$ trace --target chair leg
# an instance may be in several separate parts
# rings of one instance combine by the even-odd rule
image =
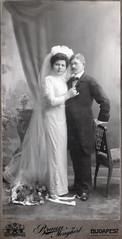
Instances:
[[[94,189],[96,189],[96,182],[99,168],[100,164],[97,164],[96,166],[94,179]]]
[[[108,197],[109,193],[110,180],[111,178],[113,167],[111,165],[108,169],[108,175],[107,179],[106,192],[106,197]]]

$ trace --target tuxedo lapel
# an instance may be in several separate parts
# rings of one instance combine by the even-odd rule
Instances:
[[[84,81],[85,79],[85,73],[83,73],[83,74],[80,78],[76,84],[76,87],[80,85],[80,83]],[[68,88],[68,89],[72,88],[72,84],[74,77],[71,77],[69,81],[67,82]]]
[[[67,81],[68,89],[72,88],[72,84],[73,80],[72,82],[72,76],[68,82]]]
[[[83,74],[78,81],[76,85],[76,87],[80,85],[80,83],[84,81],[85,79],[85,73],[83,73]]]

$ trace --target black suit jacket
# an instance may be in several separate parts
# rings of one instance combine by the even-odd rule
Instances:
[[[92,108],[94,98],[96,102],[100,105],[100,109],[98,117],[98,119],[105,122],[109,120],[110,112],[110,102],[100,85],[96,82],[96,80],[89,76],[84,73],[83,74],[76,84],[76,88],[79,93],[80,94],[75,97],[71,98],[66,102],[66,115],[67,119],[68,135],[68,141],[70,145],[70,138],[72,138],[72,129],[74,124],[75,124],[75,128],[76,130],[82,146],[85,152],[88,154],[92,153],[94,150],[94,142],[95,144],[94,135],[94,122]],[[72,77],[67,83],[69,90],[72,86]]]

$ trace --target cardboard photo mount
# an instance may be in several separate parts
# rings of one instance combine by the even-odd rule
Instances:
[[[10,111],[19,107],[19,99],[15,96],[21,94],[25,85],[28,88],[26,81],[27,76],[23,70],[27,63],[28,57],[32,58],[36,68],[37,73],[45,56],[53,45],[67,45],[76,52],[82,52],[86,59],[86,69],[87,73],[97,79],[105,90],[110,99],[111,105],[111,114],[110,121],[107,126],[108,130],[108,138],[114,159],[118,158],[118,148],[120,151],[120,160],[121,158],[121,78],[120,74],[121,32],[121,1],[75,1],[70,0],[66,1],[43,1],[17,0],[13,1],[7,0],[1,2],[1,93],[1,153],[0,168],[1,172],[0,185],[0,238],[14,238],[18,237],[29,238],[40,238],[44,239],[53,238],[85,239],[112,238],[122,238],[122,223],[121,219],[122,215],[121,200],[121,163],[113,168],[110,184],[110,194],[107,199],[104,194],[107,180],[106,168],[102,167],[99,172],[98,177],[98,186],[96,192],[92,192],[87,202],[81,202],[77,197],[75,206],[59,204],[53,202],[49,204],[30,206],[17,205],[4,203],[4,197],[7,189],[4,188],[4,182],[2,177],[4,164],[4,155],[9,155],[9,159],[12,152],[16,151],[20,141],[19,135],[13,140],[17,132],[10,137],[10,142],[6,141],[5,146],[8,145],[7,152],[4,148],[3,143],[3,132],[2,113],[3,107],[7,108],[3,101],[4,97],[4,83],[10,98],[9,103],[13,101],[10,105]],[[68,166],[69,182],[73,183],[73,172],[72,163],[68,154]],[[17,83],[20,79],[25,79],[20,83],[18,92],[13,97],[13,93]],[[94,103],[93,110],[96,119],[99,109]],[[92,173],[94,181],[95,163],[93,154],[92,161],[93,166]],[[26,54],[25,50],[27,46],[31,46],[30,55]],[[38,24],[39,32],[35,30],[35,17]],[[28,60],[28,67],[32,66],[30,62]],[[38,34],[39,38],[36,38],[34,34]],[[42,18],[40,26],[40,14]],[[28,38],[28,44],[24,41]],[[34,76],[34,70],[31,77]],[[25,34],[25,38],[22,38]]]

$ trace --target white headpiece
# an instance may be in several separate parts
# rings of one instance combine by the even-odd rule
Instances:
[[[72,50],[73,49],[71,49],[66,46],[62,45],[62,46],[59,45],[57,46],[52,47],[50,53],[46,56],[42,65],[40,74],[39,75],[39,81],[41,86],[43,83],[43,81],[46,76],[51,74],[52,72],[52,70],[50,62],[51,57],[57,54],[57,53],[61,53],[67,56],[68,59],[70,59],[73,54],[74,54]],[[69,71],[67,68],[67,73],[65,75],[67,74],[66,78],[68,78]]]
[[[55,54],[60,53],[65,54],[70,60],[71,56],[75,53],[73,53],[72,49],[71,49],[66,46],[62,45],[62,46],[59,45],[57,46],[52,47],[51,52],[52,55],[57,55]]]

